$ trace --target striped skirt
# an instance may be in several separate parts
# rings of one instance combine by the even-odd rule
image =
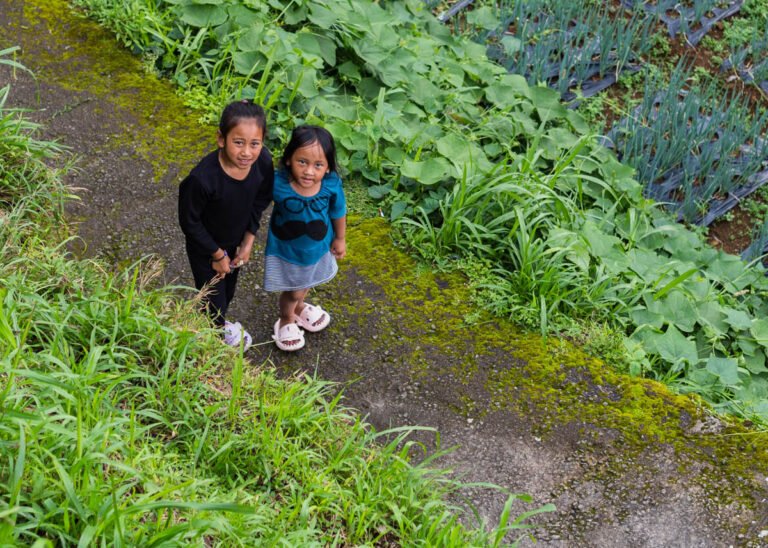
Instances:
[[[317,263],[307,266],[293,264],[273,255],[265,256],[264,289],[269,292],[291,291],[310,288],[326,282],[332,279],[338,271],[338,266],[334,256],[328,251]]]

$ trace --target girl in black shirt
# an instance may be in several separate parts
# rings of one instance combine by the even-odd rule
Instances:
[[[186,249],[197,289],[209,286],[205,295],[206,309],[215,324],[223,328],[225,342],[231,345],[248,347],[253,340],[238,322],[233,323],[226,320],[227,309],[235,293],[238,268],[249,261],[262,214],[271,202],[274,177],[273,157],[264,145],[266,134],[266,116],[262,107],[247,100],[230,103],[222,113],[217,134],[218,150],[207,154],[180,184],[178,205],[180,225],[186,240]]]

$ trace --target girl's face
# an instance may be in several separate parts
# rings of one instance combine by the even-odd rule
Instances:
[[[226,137],[218,134],[218,145],[220,149],[219,157],[223,168],[231,177],[243,179],[249,172],[251,167],[259,156],[263,146],[263,131],[255,119],[243,119],[230,129]]]
[[[324,152],[319,142],[315,142],[300,148],[296,149],[289,159],[286,163],[291,175],[291,182],[295,184],[302,189],[309,190],[320,184],[324,176],[329,172],[327,160]]]

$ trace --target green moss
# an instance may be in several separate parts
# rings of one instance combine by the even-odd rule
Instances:
[[[464,386],[474,386],[481,381],[491,401],[482,407],[470,396],[471,392],[456,394],[456,412],[467,416],[482,417],[496,410],[507,410],[524,415],[535,414],[538,434],[545,436],[568,424],[580,424],[585,436],[594,428],[620,432],[615,448],[627,456],[640,454],[650,444],[670,444],[679,454],[692,456],[691,462],[711,462],[713,475],[697,473],[701,483],[720,492],[724,489],[719,478],[724,470],[729,476],[745,476],[760,461],[768,471],[768,434],[757,434],[736,423],[727,423],[724,435],[698,434],[696,426],[712,420],[712,415],[697,398],[675,394],[658,382],[623,375],[564,340],[522,332],[509,321],[485,316],[471,325],[463,320],[478,311],[470,303],[470,288],[462,274],[433,273],[393,245],[388,224],[382,219],[352,218],[349,222],[349,260],[356,271],[374,282],[386,295],[393,308],[387,311],[412,337],[413,350],[407,366],[438,383],[443,375],[450,374]],[[452,364],[441,368],[423,357],[427,348]],[[735,487],[727,496],[746,503],[748,499]],[[493,370],[482,370],[483,359],[494,364]],[[383,337],[382,347],[396,343]],[[501,356],[513,356],[505,363],[498,363]],[[750,459],[739,458],[749,450]],[[610,467],[600,473],[612,474]]]
[[[117,44],[111,36],[94,22],[74,14],[71,7],[63,0],[33,0],[24,3],[24,16],[28,26],[19,36],[23,40],[21,61],[34,71],[39,81],[51,78],[67,89],[94,96],[110,104],[115,112],[103,112],[102,126],[98,130],[109,136],[107,153],[120,153],[129,145],[151,166],[155,180],[161,180],[167,173],[186,172],[214,143],[216,129],[189,122],[197,117],[191,110],[182,106],[171,85],[144,71],[139,60]],[[48,53],[38,52],[35,38],[40,32],[51,36],[54,49]],[[127,119],[138,122],[134,124],[120,124]],[[46,39],[46,48],[51,43]]]

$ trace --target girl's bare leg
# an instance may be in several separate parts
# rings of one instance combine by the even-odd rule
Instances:
[[[296,310],[299,303],[303,303],[305,292],[305,290],[299,290],[295,291],[282,291],[279,298],[279,303],[280,327],[295,321]]]
[[[299,290],[293,292],[298,298],[296,305],[294,309],[294,314],[298,316],[305,307],[304,301],[306,297],[309,292],[309,288],[305,289]]]
[[[280,293],[279,302],[280,328],[295,321],[295,313],[296,307],[299,302],[303,302],[304,297],[306,294],[306,290],[299,290],[297,291],[285,291]],[[298,344],[299,340],[298,340],[284,341],[284,343],[289,345]]]

